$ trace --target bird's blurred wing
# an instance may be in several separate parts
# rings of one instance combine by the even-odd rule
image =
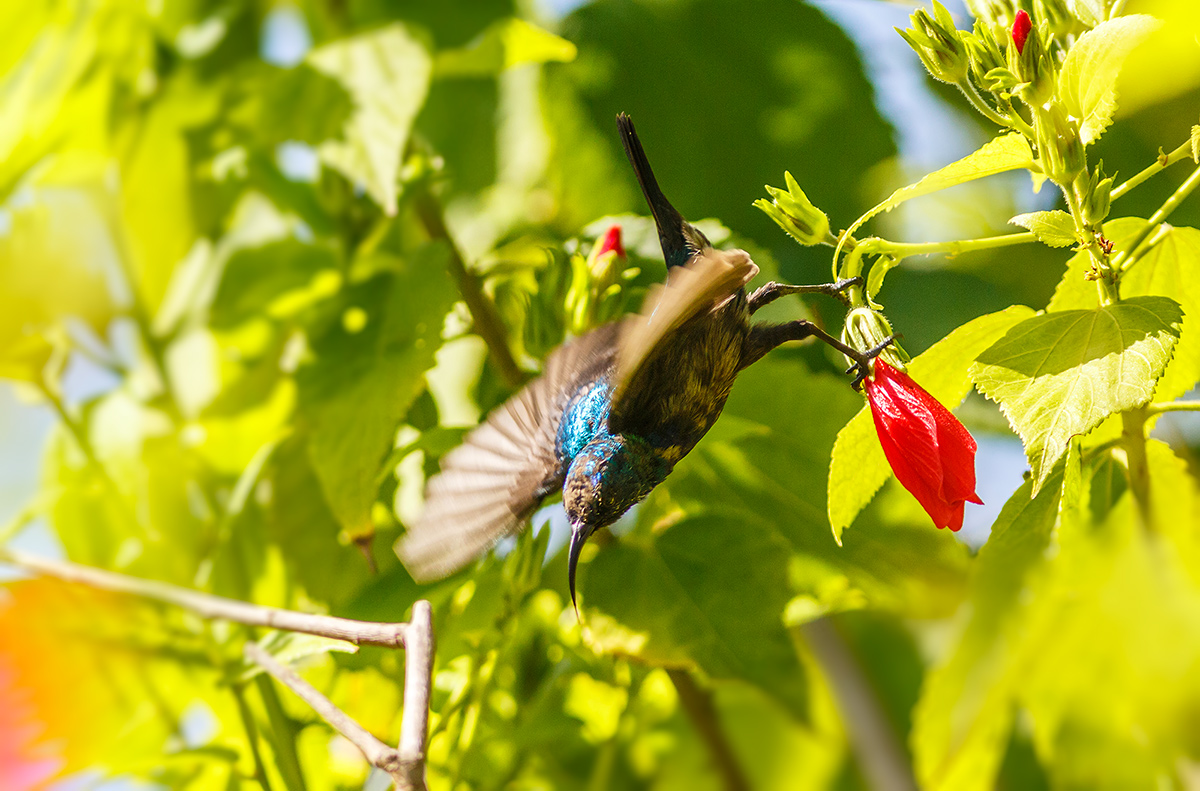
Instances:
[[[654,351],[665,338],[691,319],[720,306],[754,277],[760,271],[745,251],[736,249],[723,251],[709,248],[696,256],[684,266],[671,268],[665,284],[655,287],[648,295],[640,315],[627,319],[622,334],[617,359],[616,380],[609,420],[610,429],[619,433],[629,421],[627,413],[634,401],[625,397],[627,393],[637,392],[652,360]]]
[[[397,544],[395,550],[414,579],[421,582],[437,579],[456,571],[487,550],[500,538],[516,531],[536,509],[544,496],[563,484],[555,447],[561,415],[571,395],[583,384],[602,375],[614,363],[618,325],[607,325],[555,350],[548,358],[542,376],[514,395],[464,438],[463,444],[441,458],[441,471],[427,483],[424,511]]]

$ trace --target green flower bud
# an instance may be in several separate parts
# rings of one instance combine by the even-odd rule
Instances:
[[[785,172],[785,179],[789,189],[785,191],[768,185],[764,187],[773,198],[769,203],[766,199],[757,199],[753,205],[765,213],[786,232],[801,244],[807,246],[817,245],[825,241],[829,234],[829,221],[827,215],[814,206],[789,172]]]
[[[894,334],[891,325],[882,313],[867,307],[861,307],[850,311],[846,317],[841,339],[845,344],[859,350],[864,351],[877,347]],[[909,358],[897,342],[893,342],[878,357],[899,370],[906,370],[906,364]],[[847,357],[847,365],[855,362]]]
[[[906,30],[895,29],[916,52],[931,75],[936,79],[951,84],[957,84],[965,80],[969,67],[967,48],[948,11],[938,1],[933,1],[934,14],[933,18],[923,9],[917,9],[910,17],[912,27]]]
[[[1061,185],[1072,184],[1079,174],[1085,172],[1086,158],[1077,122],[1071,119],[1059,103],[1053,102],[1044,110],[1034,113],[1034,123],[1040,166],[1047,177]]]
[[[991,84],[994,80],[989,80],[988,75],[995,70],[1002,69],[1006,63],[1004,55],[990,26],[977,20],[972,33],[963,32],[962,39],[967,49],[970,71],[976,82],[987,90],[997,90]]]
[[[1076,180],[1076,188],[1082,199],[1082,211],[1084,219],[1089,226],[1098,227],[1106,218],[1110,212],[1111,194],[1114,181],[1112,177],[1105,177],[1103,170],[1103,165],[1101,161],[1092,173],[1082,172]]]

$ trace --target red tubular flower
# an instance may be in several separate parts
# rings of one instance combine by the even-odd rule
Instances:
[[[876,429],[886,457],[897,479],[920,503],[938,528],[948,527],[957,532],[962,526],[965,502],[983,504],[975,492],[976,480],[974,462],[977,446],[972,436],[946,408],[905,373],[878,359],[874,362],[874,375],[866,380],[865,386]]]
[[[626,254],[622,244],[620,225],[613,225],[607,231],[594,257],[596,258],[611,250],[615,251],[618,258],[625,258]]]
[[[1019,53],[1023,53],[1023,49],[1029,34],[1032,28],[1032,23],[1027,11],[1020,10],[1016,13],[1011,33],[1013,41],[1016,46]]]

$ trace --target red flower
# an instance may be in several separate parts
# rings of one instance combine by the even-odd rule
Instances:
[[[876,429],[886,457],[897,479],[920,503],[938,528],[948,527],[953,531],[960,530],[963,520],[964,502],[983,504],[975,492],[976,482],[974,460],[977,447],[973,437],[947,409],[906,374],[877,359],[874,365],[874,375],[866,380],[865,386]]]
[[[596,258],[614,249],[618,258],[625,258],[626,254],[622,244],[621,235],[621,225],[614,225],[609,228],[600,244],[598,250],[593,257]]]
[[[1023,53],[1023,49],[1029,34],[1032,28],[1032,23],[1027,11],[1020,10],[1016,13],[1011,33],[1013,41],[1016,46],[1019,53]]]

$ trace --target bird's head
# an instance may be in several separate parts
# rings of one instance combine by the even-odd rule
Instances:
[[[612,524],[663,480],[671,467],[641,441],[617,435],[607,435],[591,441],[573,459],[566,476],[563,489],[564,506],[572,528],[569,556],[569,585],[573,603],[575,599],[575,571],[581,549],[588,538],[598,529]]]

